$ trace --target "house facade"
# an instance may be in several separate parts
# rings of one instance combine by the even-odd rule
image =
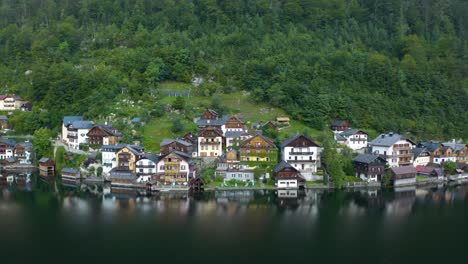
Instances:
[[[239,150],[241,162],[253,164],[266,164],[264,165],[272,164],[276,164],[278,159],[278,150],[276,146],[272,140],[262,135],[258,134],[241,143]]]
[[[166,155],[173,151],[178,151],[191,155],[193,154],[193,144],[182,139],[176,139],[166,138],[161,141],[160,146],[160,155]]]
[[[338,134],[337,132],[335,135],[335,139],[339,143],[345,145],[354,151],[362,149],[367,147],[368,143],[368,134],[365,132],[361,130],[355,129],[349,129]]]
[[[87,134],[89,144],[102,146],[103,145],[112,145],[116,144],[121,140],[123,135],[116,129],[109,125],[104,124],[97,124],[99,125],[94,125],[89,131]]]
[[[32,162],[33,145],[31,142],[27,141],[25,142],[16,144],[15,148],[14,153],[15,158],[19,161],[20,164],[31,164]]]
[[[138,181],[141,182],[146,182],[150,180],[151,180],[151,176],[156,174],[157,170],[158,156],[153,154],[150,154],[141,159],[136,162],[136,173],[138,177]]]
[[[318,168],[320,164],[320,146],[317,144],[310,138],[303,135],[297,134],[281,142],[281,156],[282,160],[286,161],[299,171],[304,178],[309,181],[312,180],[321,179],[321,176],[316,175]]]
[[[112,169],[113,168],[117,167],[117,161],[116,156],[118,151],[122,149],[125,145],[104,145],[101,147],[102,159],[102,163],[103,173],[108,174]]]
[[[344,120],[335,120],[330,127],[331,130],[335,133],[340,133],[347,130],[351,129],[350,125],[349,125],[348,121]]]
[[[72,124],[73,122],[78,121],[83,121],[83,117],[81,116],[64,116],[63,119],[62,125],[62,129],[61,138],[63,143],[68,144],[68,126]]]
[[[254,181],[254,170],[250,169],[248,165],[241,164],[238,158],[238,154],[236,150],[232,149],[227,152],[223,157],[218,158],[216,162],[217,166],[215,172],[216,175],[223,177],[225,181],[233,180],[246,181]]]
[[[13,95],[0,95],[0,111],[9,111],[20,110],[22,105],[26,103],[27,102],[20,97],[20,96],[12,94]]]
[[[116,156],[116,161],[117,167],[119,171],[129,171],[133,173],[136,173],[136,162],[144,157],[144,149],[136,146],[132,146],[128,145],[117,151]]]
[[[305,180],[301,175],[299,171],[288,163],[286,161],[282,160],[281,162],[274,167],[273,171],[276,183],[277,188],[294,188],[303,187],[305,184]]]
[[[7,139],[0,139],[0,159],[5,159],[12,158],[14,157],[15,147],[17,145],[15,140]]]
[[[93,126],[93,122],[89,121],[74,121],[70,124],[66,125],[67,133],[67,141],[69,146],[75,149],[79,149],[80,144],[84,144],[88,142],[88,137],[87,135],[90,130]]]
[[[48,178],[49,177],[53,177],[55,174],[55,165],[54,161],[48,158],[47,158],[44,157],[39,160],[39,174],[40,176]]]
[[[379,155],[385,159],[390,167],[408,166],[413,164],[413,157],[412,148],[416,145],[412,141],[401,135],[393,133],[386,134],[381,134],[375,139],[369,142],[369,149],[370,153],[374,154]]]
[[[385,174],[385,170],[386,160],[381,157],[382,156],[371,154],[361,154],[356,156],[352,161],[355,173],[355,176],[360,178],[364,181],[369,182],[380,182]]]
[[[429,163],[431,162],[431,156],[429,151],[425,148],[414,148],[412,149],[413,157],[413,165],[414,167],[421,166],[425,166]]]
[[[204,157],[220,157],[223,153],[223,142],[224,140],[222,130],[214,127],[208,127],[200,130],[198,134],[198,156],[203,158]]]
[[[174,151],[166,155],[160,157],[157,166],[157,175],[152,177],[153,179],[163,183],[169,184],[186,185],[190,178],[195,177],[195,173],[194,166],[191,161],[191,157],[185,153],[177,151]]]

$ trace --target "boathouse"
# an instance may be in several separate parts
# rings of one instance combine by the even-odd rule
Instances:
[[[47,158],[44,157],[39,160],[39,172],[40,176],[45,177],[54,177],[55,165],[54,161],[48,158]]]

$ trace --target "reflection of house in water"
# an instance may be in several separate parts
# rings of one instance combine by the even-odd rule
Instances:
[[[399,216],[404,216],[410,214],[414,203],[416,199],[416,186],[410,186],[406,187],[400,187],[394,188],[394,200],[387,202],[386,207],[386,213],[390,215]]]
[[[382,196],[382,191],[378,189],[363,189],[359,191],[359,193],[355,196],[354,197],[354,201],[358,206],[366,208],[368,210],[378,210],[376,211],[384,210],[386,206],[386,202],[383,195]]]
[[[247,203],[253,200],[254,198],[254,191],[248,190],[236,190],[234,191],[216,191],[215,194],[215,198],[218,203],[236,202]]]
[[[14,180],[13,183],[17,190],[24,191],[31,191],[34,187],[32,182],[31,177],[33,171],[31,170],[22,170],[20,171],[2,171],[0,177],[0,184],[2,184],[2,179],[6,179],[7,177],[12,176]],[[4,183],[6,184],[6,180]]]

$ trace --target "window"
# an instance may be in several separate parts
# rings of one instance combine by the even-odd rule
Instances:
[[[181,165],[181,170],[185,170],[186,168],[186,166],[185,165]]]
[[[160,170],[164,170],[164,166],[162,164],[160,167]]]
[[[258,161],[260,161],[260,158],[258,157],[255,159]]]

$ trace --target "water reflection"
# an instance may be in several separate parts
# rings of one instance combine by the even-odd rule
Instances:
[[[201,192],[162,192],[150,197],[140,195],[132,190],[116,189],[104,184],[63,183],[59,181],[40,180],[33,172],[29,177],[21,178],[12,183],[2,183],[0,190],[0,246],[8,249],[23,248],[28,245],[35,249],[45,240],[59,248],[57,241],[65,240],[70,241],[68,247],[79,247],[85,244],[103,255],[114,255],[116,251],[129,250],[124,246],[130,242],[140,255],[160,247],[179,249],[182,242],[185,252],[196,255],[199,250],[211,249],[210,254],[217,255],[229,248],[242,253],[235,256],[256,256],[262,252],[269,252],[268,256],[276,260],[284,256],[294,257],[298,252],[307,257],[325,256],[327,260],[337,256],[326,252],[336,252],[338,247],[342,255],[359,257],[357,253],[365,251],[398,263],[392,253],[403,248],[417,248],[418,243],[415,239],[428,232],[433,232],[435,241],[430,240],[424,245],[436,245],[440,239],[452,239],[463,234],[464,213],[467,209],[466,201],[468,190],[468,185],[444,186],[431,186],[423,188],[400,188],[393,190],[372,189],[335,191],[331,190],[225,191]],[[437,231],[434,226],[443,226],[443,233]],[[404,252],[397,256],[407,257]],[[172,254],[182,254],[176,250]],[[101,245],[110,245],[104,249]]]

